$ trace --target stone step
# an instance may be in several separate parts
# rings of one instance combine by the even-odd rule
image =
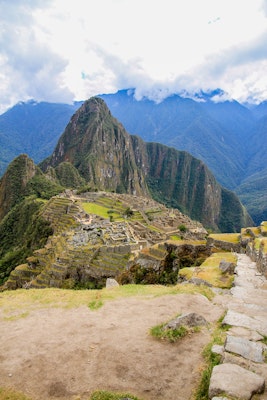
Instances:
[[[224,395],[233,397],[237,399],[250,400],[254,394],[264,393],[265,382],[262,376],[247,370],[235,364],[226,363],[218,365],[213,368],[211,377],[210,381],[209,392],[209,397],[210,399],[216,396],[224,394]]]
[[[242,337],[233,336],[231,335],[227,335],[227,337],[226,342],[224,347],[226,351],[232,353],[237,354],[251,361],[259,363],[263,363],[264,361],[264,351],[266,350],[266,346],[265,346],[261,343],[252,341]]]

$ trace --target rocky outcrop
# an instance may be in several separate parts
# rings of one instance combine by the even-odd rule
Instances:
[[[203,316],[196,313],[187,313],[189,314],[184,314],[168,322],[165,326],[166,329],[178,329],[181,327],[187,327],[191,328],[195,327],[204,326],[208,324],[206,320]]]

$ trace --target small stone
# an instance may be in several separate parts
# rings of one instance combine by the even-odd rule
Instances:
[[[119,285],[119,284],[115,279],[111,278],[107,278],[106,283],[106,288],[111,288],[120,286]]]
[[[213,397],[212,400],[228,400],[228,398],[226,397]]]
[[[235,271],[235,267],[236,267],[234,263],[228,262],[224,260],[222,260],[219,265],[219,269],[223,272],[221,273],[227,273],[233,275]]]
[[[217,354],[223,356],[224,354],[224,346],[220,345],[213,345],[211,349],[212,353]]]
[[[172,329],[176,329],[182,326],[192,327],[201,326],[207,325],[207,320],[206,322],[205,318],[198,314],[194,313],[189,313],[178,317],[166,324],[166,328]]]

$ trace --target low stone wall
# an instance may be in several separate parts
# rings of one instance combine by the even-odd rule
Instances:
[[[207,244],[208,246],[217,248],[231,252],[231,251],[240,253],[241,251],[241,243],[234,243],[218,240],[215,239],[211,237],[208,237],[207,240]]]
[[[258,248],[260,249],[256,249],[254,243],[249,243],[247,246],[246,250],[246,254],[257,264],[257,267],[260,273],[262,273],[267,279],[267,255],[264,251],[263,245]]]

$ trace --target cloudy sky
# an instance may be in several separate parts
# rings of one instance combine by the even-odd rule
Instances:
[[[229,97],[242,101],[259,102],[267,99],[267,0],[4,0],[0,0],[0,114],[19,101],[31,99],[55,102],[71,102],[75,100],[84,100],[94,95],[105,93],[112,93],[124,88],[136,88],[136,97],[140,98],[145,95],[158,101],[169,94],[185,92],[194,93],[201,89],[206,91],[221,87]]]

